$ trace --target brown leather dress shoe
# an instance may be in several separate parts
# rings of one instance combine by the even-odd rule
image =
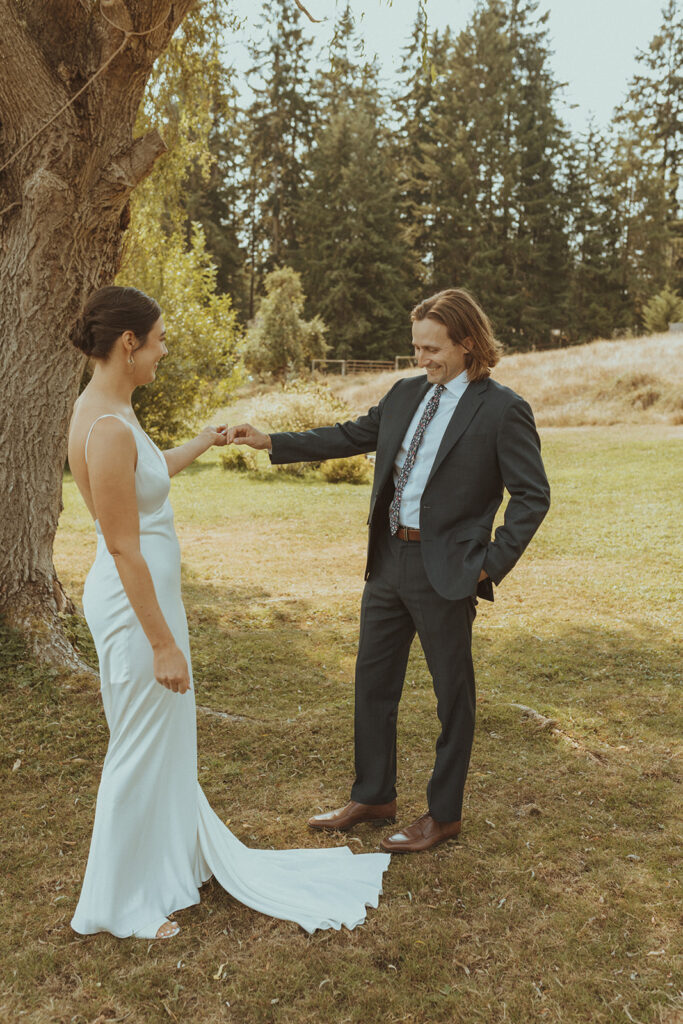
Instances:
[[[308,821],[309,826],[314,829],[331,830],[346,830],[360,823],[374,821],[395,821],[396,809],[396,800],[385,804],[371,805],[359,803],[352,801],[342,808],[329,812],[311,817]]]
[[[427,812],[415,821],[391,836],[382,839],[380,845],[384,850],[392,853],[409,852],[419,852],[427,850],[448,839],[456,837],[461,832],[461,821],[447,822],[438,822]]]

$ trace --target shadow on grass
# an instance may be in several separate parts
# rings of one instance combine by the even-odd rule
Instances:
[[[475,632],[475,658],[482,664],[506,677],[508,685],[531,684],[542,686],[548,700],[579,698],[610,693],[617,698],[652,694],[664,697],[667,686],[681,680],[679,668],[683,654],[683,645],[678,643],[663,629],[655,627],[578,626],[553,624],[551,632],[545,636],[506,628]]]
[[[2,727],[7,786],[2,862],[6,915],[0,934],[0,954],[8,1020],[29,1019],[38,1024],[123,1018],[153,1024],[170,1019],[249,1023],[415,1019],[416,1024],[468,1024],[475,1017],[494,1024],[503,997],[515,1022],[541,1019],[527,979],[557,976],[562,985],[542,990],[550,1019],[577,1024],[593,1019],[602,994],[614,1002],[627,984],[633,1018],[645,1021],[667,992],[674,931],[671,816],[674,788],[669,779],[643,775],[635,759],[609,772],[574,751],[520,726],[509,708],[497,711],[490,695],[480,715],[462,840],[417,858],[393,859],[379,907],[361,930],[311,936],[240,906],[214,882],[203,890],[202,903],[183,912],[181,937],[167,946],[120,942],[106,935],[78,940],[69,928],[86,860],[107,726],[93,685],[50,675],[30,661],[20,636],[0,631],[6,695]],[[351,773],[352,703],[339,707],[340,666],[350,661],[336,626],[304,627],[315,611],[308,599],[285,605],[278,620],[267,588],[231,586],[230,601],[240,612],[225,626],[225,589],[190,575],[185,587],[195,656],[223,674],[213,700],[244,691],[255,720],[235,723],[209,717],[200,721],[199,771],[208,799],[244,843],[263,848],[352,844],[356,852],[375,850],[381,831],[364,825],[346,839],[307,834],[305,817],[319,806],[334,806]],[[603,693],[642,725],[624,694],[628,685],[643,698],[657,693],[674,672],[663,636],[653,631],[556,628],[540,639],[512,626],[478,636],[478,668],[507,700],[521,699],[525,679],[539,700],[550,693],[585,702],[586,713],[604,709]],[[406,694],[400,764],[402,810],[421,811],[436,729],[433,695],[416,689]],[[299,694],[311,674],[318,675],[307,705]],[[418,648],[413,659],[430,687]],[[663,951],[661,956],[636,955],[648,950]],[[229,969],[216,980],[219,964]]]

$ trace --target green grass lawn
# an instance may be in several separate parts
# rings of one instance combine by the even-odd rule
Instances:
[[[675,603],[680,596],[680,443],[669,429],[556,429],[544,433],[544,452],[553,490],[553,508],[522,562],[497,592],[495,606],[480,602],[474,641],[478,681],[478,719],[461,838],[429,853],[392,859],[383,896],[361,929],[307,935],[293,924],[268,919],[237,903],[212,881],[204,888],[201,905],[180,913],[181,935],[168,943],[76,936],[69,927],[85,865],[107,732],[95,681],[36,668],[15,636],[4,636],[1,770],[3,777],[0,950],[0,1021],[75,1024],[170,1022],[306,1024],[388,1022],[626,1022],[669,1024],[681,1021],[680,880],[677,876],[676,742],[681,733]],[[172,496],[182,548],[198,704],[237,718],[199,714],[199,777],[212,804],[243,842],[258,847],[328,846],[348,842],[354,851],[376,851],[383,829],[362,825],[345,838],[308,832],[306,816],[345,802],[352,779],[352,680],[365,549],[368,487],[281,476],[256,479],[223,472],[214,452],[173,482]],[[399,824],[422,814],[437,732],[435,698],[418,644],[409,665],[399,724]],[[93,527],[69,476],[54,558],[64,587],[78,599],[95,549]],[[527,705],[557,723],[541,730],[513,704]],[[86,657],[93,658],[86,627],[74,619],[69,625]]]

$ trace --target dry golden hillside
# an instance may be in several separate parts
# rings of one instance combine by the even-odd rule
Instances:
[[[584,345],[554,350],[504,356],[493,372],[494,379],[518,392],[531,403],[539,426],[574,426],[628,423],[683,424],[683,334],[662,334],[633,339],[599,340]],[[358,412],[364,411],[385,393],[397,378],[423,371],[409,370],[398,373],[356,375],[349,377],[330,376],[326,378],[332,390]]]

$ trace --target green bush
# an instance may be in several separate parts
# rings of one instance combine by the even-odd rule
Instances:
[[[643,309],[643,319],[646,330],[650,333],[667,333],[670,323],[683,321],[683,299],[671,288],[665,287],[662,291],[655,295]]]
[[[366,483],[370,478],[370,463],[364,455],[359,455],[346,458],[331,459],[321,463],[320,467],[322,474],[328,482],[334,483],[343,482],[358,484]]]
[[[256,471],[258,468],[255,454],[252,450],[243,446],[237,446],[231,445],[221,450],[219,458],[222,468],[227,471],[239,472],[243,473],[247,472]]]
[[[169,355],[160,363],[155,382],[136,391],[133,404],[141,424],[161,447],[170,447],[211,417],[211,410],[225,403],[241,379],[241,366],[238,350],[240,335],[230,297],[216,292],[216,270],[206,250],[203,231],[194,224],[189,248],[179,232],[167,237],[157,225],[140,215],[131,231],[126,259],[116,283],[135,286],[158,300],[167,332]]]

